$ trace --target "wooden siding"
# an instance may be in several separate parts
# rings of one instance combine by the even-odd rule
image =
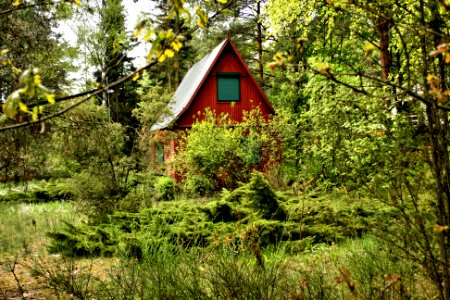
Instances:
[[[207,77],[193,98],[190,105],[186,110],[179,118],[176,127],[191,127],[194,121],[203,119],[203,113],[208,108],[218,114],[225,113],[229,115],[232,119],[241,123],[244,111],[250,111],[255,108],[259,107],[264,116],[270,116],[271,110],[265,102],[258,87],[255,84],[243,63],[229,43],[209,73]],[[240,72],[240,101],[231,101],[229,102],[217,100],[217,73],[222,72]]]
[[[164,144],[164,163],[168,163],[172,162],[175,156],[176,152],[176,141],[172,140],[168,141]]]

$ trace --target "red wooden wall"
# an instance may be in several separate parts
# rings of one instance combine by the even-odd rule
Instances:
[[[194,97],[186,110],[179,118],[177,122],[177,127],[190,127],[195,120],[202,120],[203,114],[199,116],[198,112],[204,112],[208,107],[218,115],[222,113],[226,113],[234,120],[239,122],[242,121],[243,111],[250,111],[255,108],[259,107],[264,117],[271,115],[271,109],[266,103],[258,88],[240,59],[230,44],[227,44],[225,48]],[[224,102],[226,101],[217,101],[217,72],[238,72],[241,74],[240,81],[240,101]]]

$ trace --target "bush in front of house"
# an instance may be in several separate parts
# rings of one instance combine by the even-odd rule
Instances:
[[[155,187],[156,191],[158,194],[158,198],[162,200],[167,201],[174,200],[175,196],[175,191],[176,183],[174,179],[173,178],[164,176],[165,177],[160,177],[156,180]]]
[[[272,128],[262,116],[259,110],[255,110],[246,114],[242,123],[236,123],[227,115],[216,116],[211,110],[206,112],[202,121],[194,123],[188,134],[181,140],[174,163],[175,168],[185,179],[185,190],[192,192],[198,184],[205,190],[209,188],[214,191],[219,191],[223,188],[234,189],[241,183],[245,183],[249,181],[252,169],[261,170],[268,165],[275,165],[277,149],[276,135]],[[197,194],[201,194],[202,188],[199,188]]]

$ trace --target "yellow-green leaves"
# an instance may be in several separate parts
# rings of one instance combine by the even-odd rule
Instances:
[[[317,68],[318,72],[325,76],[325,77],[330,78],[332,76],[330,72],[331,68],[331,65],[326,63],[318,62],[317,64]]]
[[[161,53],[160,52],[160,56],[159,54],[157,61],[158,59],[158,62],[164,62],[166,60],[167,56],[165,54]]]
[[[112,54],[116,54],[119,51],[123,49],[125,44],[126,44],[125,38],[122,36],[118,36],[118,37],[114,39],[113,44]]]
[[[153,30],[136,29],[142,33],[145,31],[143,39],[144,41],[151,42],[152,44],[151,50],[147,57],[147,60],[155,59],[159,62],[163,62],[167,59],[173,57],[179,52],[183,45],[183,37],[174,33],[173,30],[160,30],[158,34]]]
[[[147,22],[147,20],[142,20],[144,21],[140,21],[136,26],[133,32],[133,36],[136,38],[138,38],[143,32],[145,28],[145,26]]]
[[[185,0],[172,0],[173,4],[174,10],[177,14],[180,14],[185,12],[184,6],[185,2]]]
[[[17,113],[17,109],[19,105],[20,99],[20,97],[17,90],[9,96],[7,100],[2,106],[3,113],[7,115],[8,117],[13,118]]]
[[[28,112],[28,108],[27,105],[26,105],[23,103],[19,101],[18,103],[19,105],[19,109],[24,112]]]
[[[20,1],[22,0],[14,0],[12,4],[15,8],[16,7],[20,6],[22,2]]]
[[[137,73],[132,77],[132,81],[137,81],[140,77],[139,73]]]
[[[146,30],[146,31],[142,39],[142,40],[146,42],[150,42],[151,40],[155,38],[155,32],[152,30]]]
[[[186,0],[171,0],[166,4],[170,7],[170,12],[162,19],[165,23],[174,22],[178,26],[171,26],[176,28],[167,30],[165,26],[159,26],[155,24],[149,19],[139,22],[135,28],[133,35],[136,38],[141,37],[142,40],[151,44],[151,50],[147,56],[147,60],[155,60],[159,62],[163,62],[176,56],[183,46],[184,37],[180,33],[178,29],[191,23],[192,20],[196,20],[197,25],[203,28],[207,26],[209,20],[208,18],[207,11],[203,5],[197,5],[191,6],[186,3]],[[228,0],[212,0],[222,5],[228,3]]]
[[[135,74],[132,78],[132,82],[133,81],[139,80],[138,79],[146,74],[146,70],[141,70]]]
[[[7,56],[8,51],[9,53],[9,49],[2,49],[4,50],[0,50],[0,65],[11,65],[12,63],[11,58],[10,60]]]
[[[172,49],[174,49],[175,52],[178,52],[181,48],[183,44],[178,40],[173,40],[175,41],[172,41],[170,45],[171,45]]]
[[[40,85],[42,83],[41,78],[42,77],[38,74],[37,74],[33,76],[33,81],[34,85]]]
[[[267,65],[273,72],[277,67],[281,67],[283,70],[285,67],[285,58],[281,52],[277,52],[273,57],[273,61]]]
[[[203,10],[199,5],[197,5],[195,6],[196,10],[196,14],[198,17],[197,23],[200,27],[205,28],[208,22],[208,18],[206,14]]]
[[[76,6],[80,7],[81,5],[81,1],[79,0],[73,0],[73,2]]]
[[[373,51],[374,49],[375,51],[375,46],[372,44],[366,44],[365,47],[365,55],[366,57],[370,55]]]
[[[170,58],[172,58],[175,54],[175,52],[171,49],[167,49],[164,51],[164,55],[165,55]]]
[[[35,106],[34,108],[33,106],[32,113],[32,121],[37,121],[38,119],[39,114],[39,110],[37,106]]]
[[[50,93],[49,93],[47,95],[46,93],[46,98],[49,103],[53,105],[54,103],[55,105],[55,95]]]
[[[35,106],[31,112],[30,112],[26,103],[35,100],[46,99],[49,104],[55,104],[55,96],[46,87],[42,85],[42,80],[38,69],[35,68],[26,70],[19,78],[19,88],[10,94],[2,106],[2,112],[10,118],[14,118],[19,112],[27,113],[31,114],[33,120],[38,119],[38,115],[43,111],[43,106]]]
[[[433,226],[433,230],[437,233],[439,233],[448,232],[449,228],[449,226],[444,226],[436,224]]]

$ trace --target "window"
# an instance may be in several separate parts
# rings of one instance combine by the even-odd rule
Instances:
[[[217,73],[217,93],[218,101],[240,101],[240,73]]]
[[[159,164],[163,164],[164,162],[164,147],[162,143],[158,143],[156,147],[157,152],[156,153],[156,162]]]

